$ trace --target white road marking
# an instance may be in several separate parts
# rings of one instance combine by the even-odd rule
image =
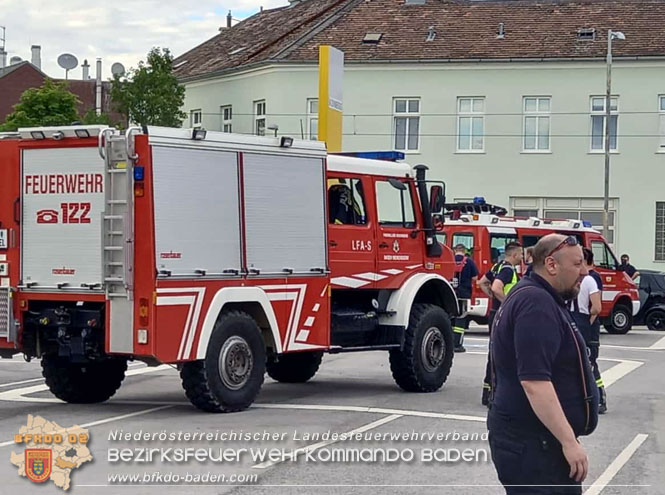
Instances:
[[[13,386],[15,385],[19,385],[27,383],[35,382],[44,380],[45,379],[41,377],[39,378],[25,380],[14,382],[4,383],[0,384],[0,388]]]
[[[486,422],[486,416],[476,416],[440,413],[421,411],[392,409],[369,407],[355,406],[319,405],[293,404],[254,404],[252,408],[278,409],[299,410],[330,411],[359,412],[378,414],[386,414],[415,417],[421,417],[467,421],[478,422]]]
[[[373,422],[350,431],[343,435],[350,436],[368,431],[393,421],[402,417],[402,415],[396,414],[392,414],[392,415],[385,417]],[[297,457],[299,455],[314,451],[322,447],[330,445],[339,441],[340,440],[327,440],[304,447],[295,450],[293,454]],[[265,469],[280,463],[281,461],[265,461],[252,467],[254,469]]]
[[[631,442],[614,460],[594,483],[585,491],[585,495],[598,495],[611,481],[618,472],[627,462],[648,437],[648,434],[638,434]]]
[[[79,425],[84,428],[96,426],[133,417],[146,414],[160,410],[162,410],[173,407],[172,405],[161,406],[152,408],[112,417],[107,418]],[[0,447],[3,447],[15,444],[13,440],[0,443]]]
[[[27,395],[48,390],[48,387],[44,384],[9,390],[4,392],[0,392],[0,400],[20,402],[31,402],[54,403],[63,403],[60,399],[48,397],[50,398],[25,397]],[[161,365],[156,367],[142,367],[128,370],[125,376],[131,376],[173,369],[168,365]]]
[[[615,383],[629,373],[636,370],[645,363],[640,361],[599,358],[599,360],[619,361],[620,363],[606,370],[601,372],[601,377],[606,388]]]
[[[663,337],[660,339],[650,347],[650,349],[665,350],[665,337]]]
[[[640,346],[627,346],[607,344],[601,344],[601,349],[605,348],[614,349],[626,350],[635,351],[643,351],[660,352],[661,350],[665,350],[665,348],[644,347]]]

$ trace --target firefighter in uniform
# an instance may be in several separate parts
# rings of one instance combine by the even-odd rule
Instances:
[[[523,253],[522,246],[516,242],[509,242],[505,248],[505,257],[503,262],[499,263],[493,267],[494,275],[491,287],[491,292],[494,298],[492,312],[490,313],[489,330],[491,338],[492,328],[494,317],[500,306],[503,301],[519,280],[517,273],[516,267],[521,264],[523,257]],[[482,404],[488,406],[491,389],[491,366],[490,353],[488,352],[485,377],[483,383],[483,389],[481,401]]]
[[[477,268],[473,260],[467,254],[465,244],[459,244],[454,247],[456,267],[455,275],[453,281],[457,296],[461,306],[460,313],[462,316],[455,318],[453,327],[455,340],[454,347],[454,352],[465,352],[466,350],[463,345],[464,335],[469,325],[469,318],[466,313],[472,294],[472,287],[475,285],[478,274]]]
[[[583,248],[584,262],[589,274],[583,279],[578,296],[569,303],[569,308],[589,350],[589,358],[599,392],[599,413],[604,414],[607,410],[607,400],[604,385],[597,362],[600,344],[600,322],[598,316],[602,309],[602,279],[594,270],[594,259],[593,252],[587,248]]]

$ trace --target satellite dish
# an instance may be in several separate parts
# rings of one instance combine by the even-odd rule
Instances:
[[[66,70],[70,70],[75,68],[78,66],[78,62],[77,58],[73,55],[68,53],[64,53],[58,57],[57,62],[59,66]]]
[[[76,57],[71,54],[65,53],[58,56],[57,62],[60,67],[64,68],[66,72],[65,79],[68,79],[68,74],[69,70],[73,69],[78,66],[78,61]]]
[[[14,65],[19,63],[22,61],[21,57],[17,56],[12,56],[10,60],[10,65]]]
[[[113,75],[115,75],[122,76],[125,72],[125,67],[120,63],[114,63],[113,65],[112,63],[111,71]]]

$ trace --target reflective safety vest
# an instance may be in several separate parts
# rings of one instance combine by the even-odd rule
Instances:
[[[503,291],[506,296],[519,281],[515,268],[513,266],[503,262],[495,264],[492,268],[492,270],[497,276],[505,266],[509,266],[512,268],[513,274],[511,281],[507,284],[504,284]]]

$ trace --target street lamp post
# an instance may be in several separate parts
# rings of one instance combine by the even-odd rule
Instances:
[[[604,154],[605,158],[604,177],[604,192],[603,215],[603,235],[607,238],[609,234],[609,195],[610,173],[610,141],[611,99],[611,81],[612,59],[612,39],[625,40],[625,35],[619,31],[612,31],[611,28],[608,32],[608,40],[606,64],[607,75],[606,84],[605,115],[604,130],[605,134],[604,139]]]

